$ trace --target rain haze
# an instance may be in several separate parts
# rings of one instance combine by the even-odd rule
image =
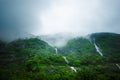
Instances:
[[[120,33],[120,0],[0,0],[0,38],[12,39],[21,37],[25,37],[29,35],[36,35],[34,36],[43,35],[53,35],[59,33],[68,33],[73,34],[77,36],[79,35],[80,36],[86,35],[91,33],[100,32],[109,32]]]

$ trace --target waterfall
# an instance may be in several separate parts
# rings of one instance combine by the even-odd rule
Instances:
[[[63,58],[68,65],[69,62],[65,56],[63,56]],[[72,65],[71,68],[70,66],[71,70],[75,71],[73,72],[77,72],[77,71]]]
[[[120,65],[118,64],[115,65],[120,69]]]
[[[103,56],[103,54],[98,46],[94,43],[94,45],[96,49],[97,52],[102,56]]]
[[[65,56],[63,56],[63,58],[68,65],[69,62]],[[72,71],[77,72],[77,70],[72,66],[70,67]],[[55,46],[55,51],[57,55],[58,51],[58,50]]]
[[[64,59],[67,64],[69,63],[69,62],[65,56],[63,56]]]
[[[77,72],[75,68],[71,66],[70,68],[75,72]]]
[[[56,47],[55,49],[56,55],[58,53],[58,49]]]

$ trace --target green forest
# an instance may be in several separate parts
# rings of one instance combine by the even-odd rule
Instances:
[[[108,33],[94,33],[89,36],[89,40],[88,38],[80,37],[69,40],[65,46],[63,47],[53,47],[41,39],[37,38],[18,39],[11,42],[7,42],[0,40],[0,80],[120,80],[120,67],[119,69],[120,61],[120,34]],[[103,56],[100,55],[96,50],[94,45],[94,41],[97,44],[103,54]],[[55,49],[55,48],[57,48],[57,54]],[[75,70],[72,69],[74,68]]]

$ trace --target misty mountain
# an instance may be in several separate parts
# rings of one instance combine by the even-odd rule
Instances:
[[[95,49],[94,43],[96,43],[97,46],[98,44],[98,46],[102,51],[104,55],[116,55],[120,53],[120,48],[119,50],[120,42],[119,44],[120,38],[120,34],[110,33],[96,33],[89,35],[89,38],[84,37],[80,37],[74,38],[68,41],[66,45],[64,47],[60,48],[60,53],[67,54],[73,53],[73,52],[77,54],[80,53],[78,54],[82,53],[80,54],[89,53],[97,53]]]
[[[55,34],[51,35],[53,34],[49,35],[41,35],[36,37],[39,38],[45,41],[50,45],[54,47],[64,47],[62,46],[66,45],[67,42],[71,39],[77,36],[71,33],[56,33],[58,34]]]
[[[22,80],[24,79],[29,80],[60,80],[58,79],[67,80],[77,80],[81,79],[84,80],[88,79],[93,80],[114,80],[118,80],[120,79],[119,75],[120,71],[119,67],[120,63],[120,52],[119,48],[120,44],[119,45],[120,38],[120,34],[110,33],[95,33],[88,36],[90,37],[72,37],[67,34],[68,35],[55,35],[47,36],[49,35],[43,36],[38,36],[35,38],[30,38],[18,39],[11,42],[0,41],[0,79],[3,80],[17,80],[15,79]],[[67,40],[65,45],[60,47],[56,44],[65,40]],[[101,52],[102,52],[103,56],[100,55],[97,51],[95,47],[95,43]],[[85,76],[88,75],[88,77]],[[110,75],[113,74],[115,75]],[[7,75],[8,77],[5,76]]]

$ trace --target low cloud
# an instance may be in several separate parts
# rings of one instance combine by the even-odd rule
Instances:
[[[111,32],[120,33],[120,9],[120,5],[119,7],[120,1],[118,0],[73,0],[16,0],[0,0],[0,8],[1,12],[0,17],[0,37],[8,38],[18,38],[21,34],[21,37],[29,36],[25,33],[36,35],[44,35],[60,33],[72,33],[78,35],[85,35],[90,33],[101,32]]]

